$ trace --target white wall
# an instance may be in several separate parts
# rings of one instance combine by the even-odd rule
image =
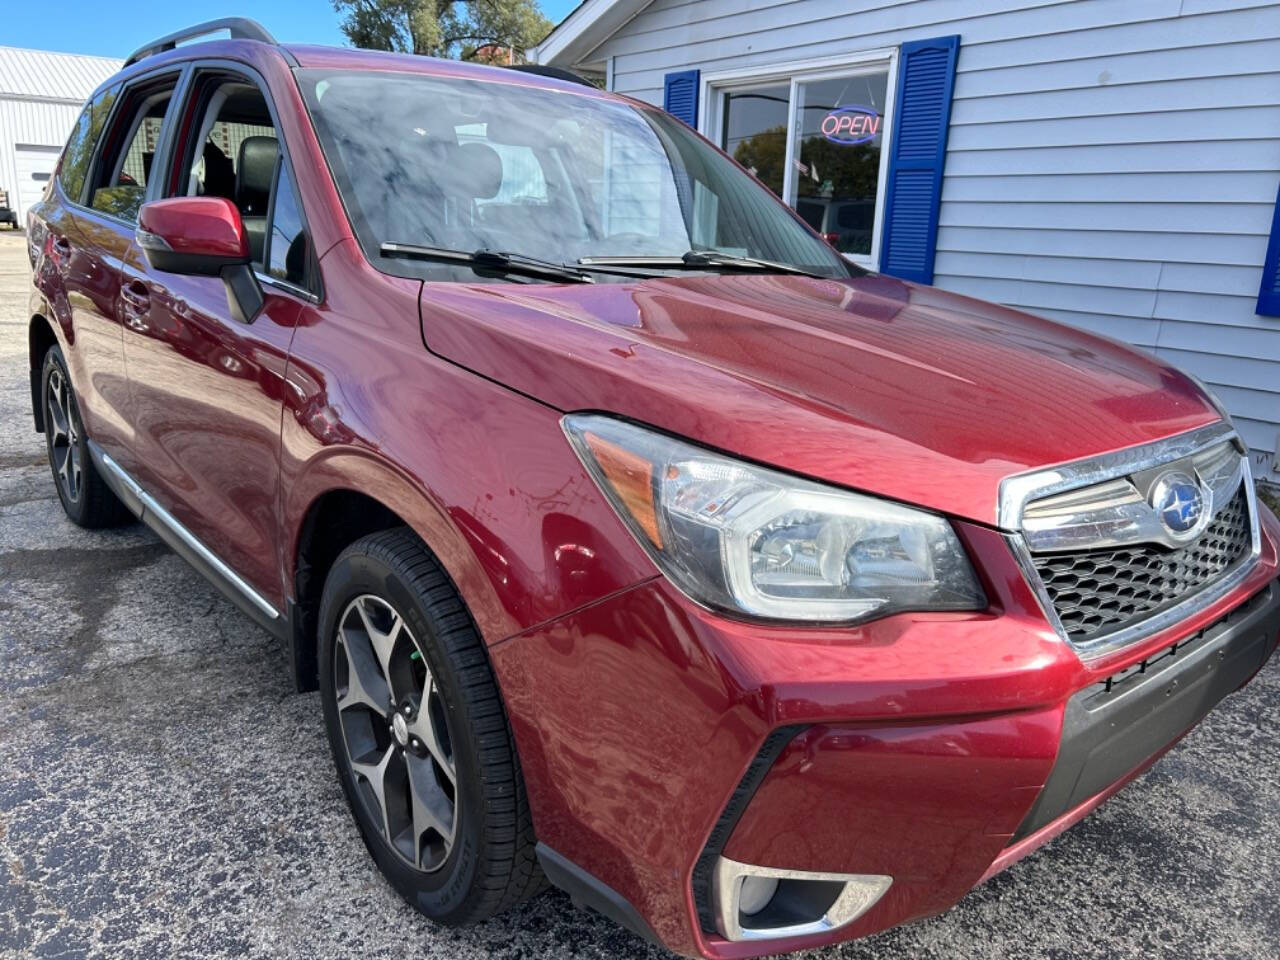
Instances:
[[[585,59],[613,58],[614,90],[661,104],[664,73],[692,67],[713,71],[822,57],[958,32],[961,43],[940,217],[936,285],[1009,304],[1137,344],[1203,377],[1224,400],[1254,453],[1255,474],[1280,481],[1273,468],[1280,432],[1280,318],[1258,317],[1254,308],[1280,175],[1280,4],[1235,0],[1016,0],[1000,5],[984,0],[656,0]]]
[[[121,68],[123,60],[0,46],[0,188],[7,190],[11,203],[19,204],[15,150],[17,144],[61,148],[79,115],[84,101],[98,85]],[[25,222],[25,210],[19,209],[20,222]]]
[[[25,209],[21,208],[17,179],[15,148],[18,144],[62,147],[80,113],[83,105],[33,100],[9,99],[0,94],[0,188],[6,189],[11,204],[18,212],[20,226],[25,224]]]

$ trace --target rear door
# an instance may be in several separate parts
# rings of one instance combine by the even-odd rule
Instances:
[[[274,111],[257,76],[239,65],[208,63],[195,70],[182,106],[165,192],[170,195],[222,196],[235,202],[249,235],[266,306],[249,325],[232,319],[223,282],[219,277],[183,276],[156,271],[132,257],[125,267],[122,293],[130,306],[125,328],[125,351],[134,413],[137,480],[204,546],[278,610],[284,595],[279,557],[278,492],[282,403],[289,348],[301,307],[315,301],[314,264]]]
[[[171,69],[167,75],[142,77],[125,88],[118,83],[97,92],[83,110],[56,169],[54,188],[48,199],[34,205],[48,255],[35,281],[49,303],[51,316],[68,348],[66,357],[89,435],[114,457],[125,463],[129,455],[128,385],[124,365],[119,311],[119,266],[132,240],[133,224],[114,209],[104,209],[100,192],[111,153],[123,149],[115,145],[128,136],[128,126],[146,100],[151,110],[162,117],[168,95],[180,75]],[[38,171],[41,160],[29,157],[25,168]]]

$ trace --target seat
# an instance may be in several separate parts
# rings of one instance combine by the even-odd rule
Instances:
[[[236,173],[235,198],[249,242],[253,261],[262,264],[267,232],[268,209],[279,152],[278,142],[274,137],[252,136],[244,139],[240,146]]]

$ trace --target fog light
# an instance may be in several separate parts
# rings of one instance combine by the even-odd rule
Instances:
[[[766,907],[778,889],[779,883],[777,877],[747,876],[743,880],[739,895],[738,909],[741,914],[751,916],[757,914]]]
[[[875,905],[892,884],[892,878],[884,875],[839,874],[790,870],[745,864],[720,856],[712,877],[712,899],[718,931],[729,941],[773,940],[824,933],[851,923]]]

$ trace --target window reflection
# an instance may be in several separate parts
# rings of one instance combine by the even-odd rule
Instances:
[[[887,71],[873,74],[799,83],[797,87],[797,142],[791,203],[805,220],[842,252],[863,255],[871,254],[884,127],[884,107],[887,90]]]
[[[767,186],[791,205],[810,226],[841,252],[866,258],[871,255],[876,227],[876,201],[887,120],[885,113],[888,85],[887,68],[812,80],[795,79],[752,87],[734,87],[722,92],[720,145]],[[793,138],[789,145],[787,133],[792,96],[795,100]],[[789,146],[792,165],[790,182],[785,175]]]
[[[789,109],[790,83],[783,83],[745,90],[731,90],[724,95],[721,147],[780,198],[783,194],[786,150],[786,128]]]

